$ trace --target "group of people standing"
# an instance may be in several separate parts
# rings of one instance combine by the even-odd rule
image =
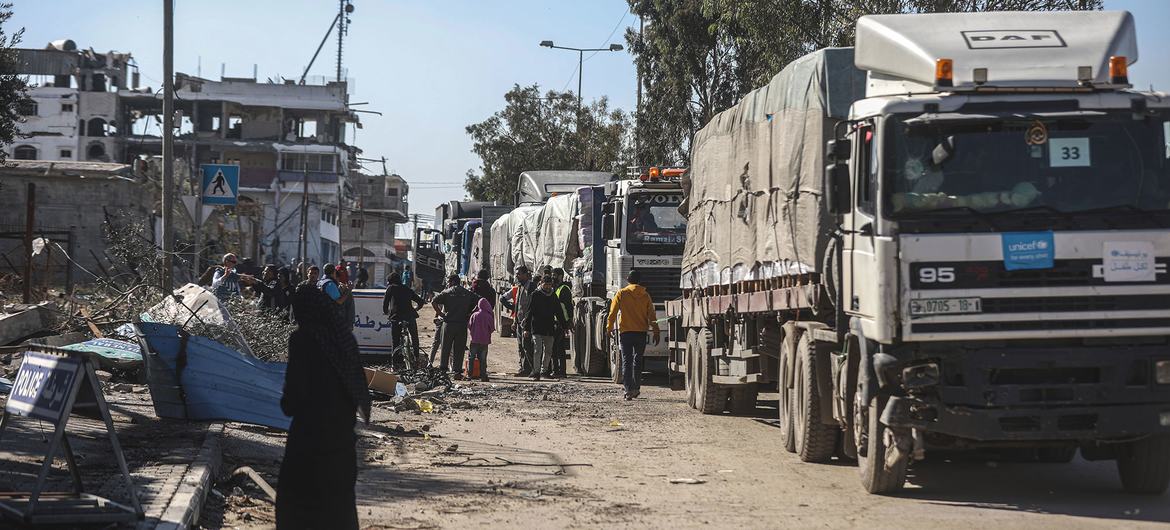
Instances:
[[[516,283],[502,304],[515,313],[514,331],[517,338],[520,363],[520,371],[517,375],[539,380],[543,377],[558,378],[566,375],[569,342],[568,335],[573,317],[574,305],[571,284],[565,281],[565,271],[560,268],[544,267],[539,276],[534,277],[529,269],[522,265],[515,270]]]

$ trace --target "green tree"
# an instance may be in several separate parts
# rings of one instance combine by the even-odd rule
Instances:
[[[866,14],[949,12],[1065,10],[1093,10],[1102,8],[1102,0],[628,0],[632,12],[642,18],[644,31],[627,31],[628,46],[642,75],[645,96],[637,113],[638,160],[653,163],[687,159],[692,135],[718,113],[736,103],[747,92],[766,83],[787,64],[798,57],[824,47],[853,45],[855,20]]]
[[[505,96],[505,107],[484,121],[467,126],[466,130],[473,140],[472,151],[482,159],[479,171],[467,171],[465,187],[472,200],[513,201],[519,173],[528,170],[571,169],[618,171],[632,158],[630,135],[632,129],[630,117],[619,109],[611,109],[605,97],[596,100],[583,109],[578,119],[577,98],[572,92],[550,91],[542,95],[538,85],[523,87],[516,85]]]
[[[0,145],[9,145],[21,135],[16,125],[22,120],[17,107],[26,99],[28,86],[26,78],[18,74],[19,60],[15,47],[19,44],[24,32],[23,27],[10,34],[6,29],[7,23],[13,15],[11,3],[2,3],[0,7]],[[6,159],[6,153],[0,149],[0,163]]]

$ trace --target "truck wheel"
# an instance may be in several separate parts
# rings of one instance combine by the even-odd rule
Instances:
[[[611,378],[614,384],[623,384],[623,376],[621,364],[621,355],[620,344],[616,337],[611,336],[608,341],[610,345],[609,352],[609,366]]]
[[[699,331],[690,328],[687,333],[687,339],[686,362],[684,378],[687,396],[687,405],[692,408],[697,408],[696,402],[697,390],[697,380],[696,373],[698,369],[697,353],[699,349],[698,342]]]
[[[605,377],[605,370],[608,365],[608,353],[605,349],[605,312],[595,307],[590,312],[589,326],[590,336],[586,345],[589,355],[584,357],[585,373],[593,377]]]
[[[1128,493],[1150,495],[1159,495],[1166,491],[1170,481],[1170,435],[1158,434],[1118,446],[1117,466],[1123,486]]]
[[[788,382],[791,378],[789,363],[794,353],[788,345],[793,343],[787,340],[781,339],[779,349],[779,370],[777,386],[779,395],[778,406],[778,412],[782,444],[789,453],[796,453],[796,445],[792,414],[792,389],[788,387]],[[796,328],[793,333],[801,333],[800,329]]]
[[[696,362],[698,370],[696,371],[697,383],[696,407],[702,414],[720,414],[725,410],[728,399],[729,392],[727,388],[712,382],[712,377],[715,372],[715,361],[710,354],[714,344],[712,335],[709,329],[702,328],[699,333],[696,355]]]
[[[858,446],[858,462],[862,485],[870,494],[887,494],[894,493],[902,489],[906,479],[908,459],[903,457],[892,467],[886,465],[886,455],[892,441],[888,428],[880,423],[879,418],[888,398],[879,397],[874,398],[868,406],[855,406],[859,416],[855,421],[856,425],[865,427],[861,433],[862,439]]]
[[[575,325],[570,335],[572,348],[571,349],[575,370],[577,374],[585,375],[585,364],[588,353],[588,340],[583,328]]]
[[[831,459],[836,449],[836,427],[822,423],[820,419],[820,401],[815,366],[816,347],[810,334],[804,333],[799,339],[796,355],[796,369],[794,375],[794,388],[792,392],[792,419],[796,450],[802,461],[809,462],[825,462]]]
[[[755,414],[758,396],[757,384],[750,383],[745,386],[734,388],[730,393],[731,409],[733,414],[743,416],[747,416]]]

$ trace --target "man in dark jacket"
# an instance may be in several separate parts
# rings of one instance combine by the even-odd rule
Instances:
[[[562,378],[566,377],[566,367],[569,347],[568,332],[573,316],[572,285],[565,281],[565,271],[561,268],[557,268],[552,271],[554,282],[554,292],[561,305],[565,325],[561,333],[556,336],[551,376]]]
[[[441,369],[453,371],[455,380],[462,379],[462,364],[467,347],[468,321],[477,304],[480,297],[462,286],[458,275],[450,275],[447,281],[448,288],[434,298],[432,304],[436,314],[443,319],[442,330]]]
[[[398,348],[402,343],[402,331],[404,327],[410,335],[413,347],[411,352],[403,352],[399,354],[413,355],[412,359],[418,359],[419,345],[417,321],[418,315],[417,311],[424,305],[424,301],[410,288],[399,283],[399,276],[391,275],[386,279],[389,284],[385,292],[383,302],[383,313],[388,316],[392,324],[392,337],[395,350],[398,354]],[[392,358],[392,363],[396,363],[401,360]]]
[[[288,304],[286,291],[282,287],[278,279],[275,265],[266,265],[263,271],[260,281],[253,283],[251,287],[253,291],[259,294],[261,308],[272,310],[276,310],[286,307]]]
[[[514,312],[513,330],[516,337],[520,364],[520,370],[516,376],[530,376],[532,371],[532,359],[534,348],[531,335],[524,325],[525,318],[532,295],[537,288],[532,281],[530,270],[525,266],[521,265],[515,270],[516,290],[516,301],[512,302],[505,298],[503,303],[506,307]]]
[[[485,269],[481,269],[477,274],[477,278],[473,282],[471,291],[482,298],[487,299],[494,311],[497,301],[497,294],[491,286],[489,282],[489,272]]]
[[[541,378],[541,374],[551,370],[555,338],[565,327],[566,323],[560,302],[553,290],[554,280],[551,274],[542,278],[541,286],[532,296],[528,312],[525,317],[527,328],[531,330],[535,347],[532,370],[532,379],[538,382]]]

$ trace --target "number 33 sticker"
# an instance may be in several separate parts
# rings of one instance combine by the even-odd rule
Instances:
[[[1090,142],[1088,138],[1051,138],[1048,143],[1050,163],[1050,167],[1086,167],[1091,166]]]

